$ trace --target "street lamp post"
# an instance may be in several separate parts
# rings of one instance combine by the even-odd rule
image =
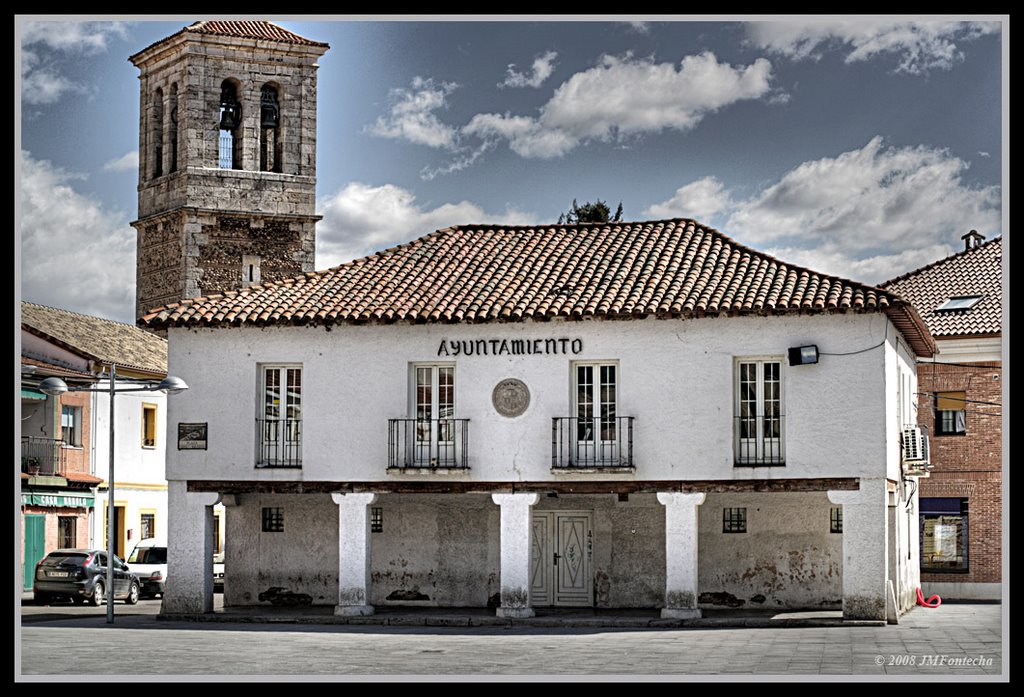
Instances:
[[[70,387],[60,378],[53,377],[47,378],[40,383],[39,390],[48,395],[58,397],[67,392],[107,392],[109,396],[109,459],[107,527],[107,559],[106,602],[107,606],[106,621],[111,625],[114,620],[114,564],[115,532],[114,507],[115,457],[115,395],[122,392],[150,392],[159,391],[168,394],[176,394],[188,389],[187,384],[178,377],[168,376],[158,383],[154,381],[129,378],[119,378],[129,385],[117,388],[116,364],[110,364],[107,374],[109,385],[107,389],[101,389],[86,387]]]

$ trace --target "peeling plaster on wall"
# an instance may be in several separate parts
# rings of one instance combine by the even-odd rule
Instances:
[[[699,558],[700,605],[711,607],[736,607],[749,604],[766,607],[807,608],[835,607],[842,600],[842,534],[829,533],[829,513],[832,505],[823,491],[763,494],[709,494],[700,509]],[[722,533],[722,508],[744,506],[747,510],[747,533]]]

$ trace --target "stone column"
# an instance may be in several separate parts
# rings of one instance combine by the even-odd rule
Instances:
[[[515,618],[527,618],[535,615],[530,603],[529,596],[530,574],[530,561],[531,507],[539,501],[538,493],[522,493],[520,494],[492,494],[492,499],[500,508],[501,603],[496,613],[498,617]]]
[[[370,527],[368,507],[376,501],[376,493],[332,493],[332,499],[339,507],[338,547],[339,551],[338,574],[338,601],[333,614],[349,616],[373,614],[375,608],[370,604],[371,594],[370,569]]]
[[[698,508],[705,500],[705,493],[658,492],[657,497],[659,502],[665,506],[666,524],[666,578],[665,605],[661,614],[663,618],[690,619],[702,617],[698,606]]]
[[[168,481],[168,581],[162,601],[161,614],[176,613],[198,614],[213,612],[213,585],[212,570],[214,516],[212,506],[221,499],[217,492],[188,492],[186,481]]]
[[[867,479],[861,478],[859,491],[831,490],[827,494],[832,503],[842,505],[843,528],[843,619],[886,620],[887,564],[888,547],[887,532],[887,497],[886,480],[882,478]]]

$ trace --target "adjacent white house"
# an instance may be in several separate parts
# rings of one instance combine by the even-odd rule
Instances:
[[[696,617],[703,608],[843,608],[844,618],[891,619],[912,605],[919,577],[917,478],[927,469],[907,466],[916,422],[916,359],[933,353],[934,344],[915,309],[892,293],[786,264],[692,220],[538,226],[469,225],[450,228],[326,271],[170,304],[145,316],[139,324],[169,334],[169,370],[192,388],[169,402],[167,465],[171,576],[164,612],[206,612],[212,609],[211,552],[214,503],[226,505],[226,605],[259,604],[259,594],[274,586],[305,594],[343,614],[365,614],[386,605],[491,606],[502,616],[524,617],[543,607],[661,608],[665,617]]]

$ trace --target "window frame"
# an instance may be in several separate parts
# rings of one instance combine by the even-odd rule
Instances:
[[[786,420],[785,357],[777,355],[755,355],[753,356],[735,356],[733,362],[733,425],[734,467],[780,467],[786,465]],[[743,455],[744,447],[743,441],[752,439],[741,437],[741,419],[747,418],[742,413],[743,396],[742,389],[742,365],[755,364],[755,382],[757,390],[754,401],[754,456]],[[776,400],[778,404],[778,412],[774,415],[778,421],[778,438],[765,438],[765,368],[766,364],[776,364],[778,368],[778,396]],[[771,454],[766,453],[766,441],[778,440],[777,449],[773,448]]]
[[[141,447],[148,450],[156,449],[158,437],[158,405],[154,403],[142,402]],[[147,412],[152,412],[152,439],[148,438],[147,417]]]
[[[413,441],[413,461],[423,463],[437,462],[454,460],[457,441],[457,431],[456,424],[458,409],[457,392],[456,363],[447,361],[432,362],[413,362],[409,364],[408,397],[408,410],[409,418],[415,421],[412,437]],[[429,415],[425,420],[420,417],[421,404],[420,397],[420,373],[424,370],[430,370],[430,398]],[[441,394],[442,390],[441,375],[443,370],[451,370],[450,401],[442,402]],[[450,410],[450,414],[442,415],[442,403],[445,410]],[[432,422],[426,429],[419,422]]]
[[[622,382],[620,361],[615,358],[605,360],[570,361],[570,417],[577,421],[575,430],[577,451],[580,444],[590,444],[595,449],[594,457],[584,458],[590,460],[601,460],[605,458],[597,458],[596,448],[614,448],[623,436],[618,433],[619,398]],[[580,407],[580,368],[591,369],[591,393],[589,403],[589,416],[581,416]],[[614,393],[613,400],[606,400],[601,393],[605,384],[603,371],[606,367],[615,370],[611,383]],[[593,420],[596,427],[596,420],[600,419],[602,423],[597,432],[592,432],[590,438],[580,438],[580,424],[585,419]],[[610,432],[606,421],[610,423],[611,438],[604,437]],[[606,413],[605,405],[611,405],[610,411]]]
[[[746,534],[748,531],[748,526],[747,507],[741,506],[739,507],[723,507],[723,521],[722,534]]]
[[[78,516],[68,516],[60,515],[58,518],[58,524],[57,528],[58,536],[58,549],[72,549],[77,548],[77,526]],[[70,538],[67,538],[68,531],[64,529],[66,524],[70,524]]]
[[[61,412],[60,428],[61,442],[63,447],[78,448],[82,448],[82,406],[76,405],[61,404]],[[72,416],[71,434],[72,438],[65,438],[65,429],[69,427],[64,426],[65,416],[65,411],[70,411]]]
[[[283,507],[279,506],[261,506],[261,532],[266,533],[272,533],[285,532]]]
[[[965,496],[952,496],[950,497],[932,497],[922,498],[919,508],[920,534],[920,572],[925,573],[952,574],[970,574],[970,545],[969,541],[970,523],[970,513],[969,498]],[[962,560],[957,562],[958,566],[932,566],[933,561],[926,561],[925,543],[930,521],[959,518],[959,531],[957,535],[957,558]],[[959,500],[959,513],[938,513],[926,511],[932,499]],[[943,520],[944,525],[952,524],[953,520]],[[934,558],[934,530],[932,536],[932,546]]]
[[[937,391],[933,393],[934,413],[934,432],[936,436],[963,436],[967,434],[966,425],[966,390],[949,390],[947,391]],[[957,410],[939,409],[939,403],[942,398],[963,402],[962,408]],[[963,393],[964,397],[944,397],[944,395],[957,394]],[[946,422],[951,421],[951,425]]]
[[[148,539],[157,537],[156,527],[157,515],[156,509],[141,509],[139,513],[139,540]],[[151,534],[148,535],[144,534],[144,529],[145,525],[144,521],[146,517],[150,517],[152,522],[151,527]]]
[[[256,439],[254,459],[257,468],[265,468],[293,467],[298,468],[302,467],[303,383],[303,363],[282,362],[280,363],[257,363]],[[276,372],[278,376],[277,389],[278,401],[276,405],[268,404],[267,372]],[[289,382],[289,373],[293,370],[298,370],[297,401],[292,405],[288,401],[293,394]],[[268,406],[276,406],[278,416],[271,418],[268,414]],[[269,452],[275,452],[279,454],[284,450],[285,457],[270,457]],[[291,408],[297,409],[298,417],[288,417]],[[269,423],[277,423],[276,427],[270,428]],[[276,434],[273,438],[269,437],[272,431]],[[286,434],[283,439],[279,434]]]

